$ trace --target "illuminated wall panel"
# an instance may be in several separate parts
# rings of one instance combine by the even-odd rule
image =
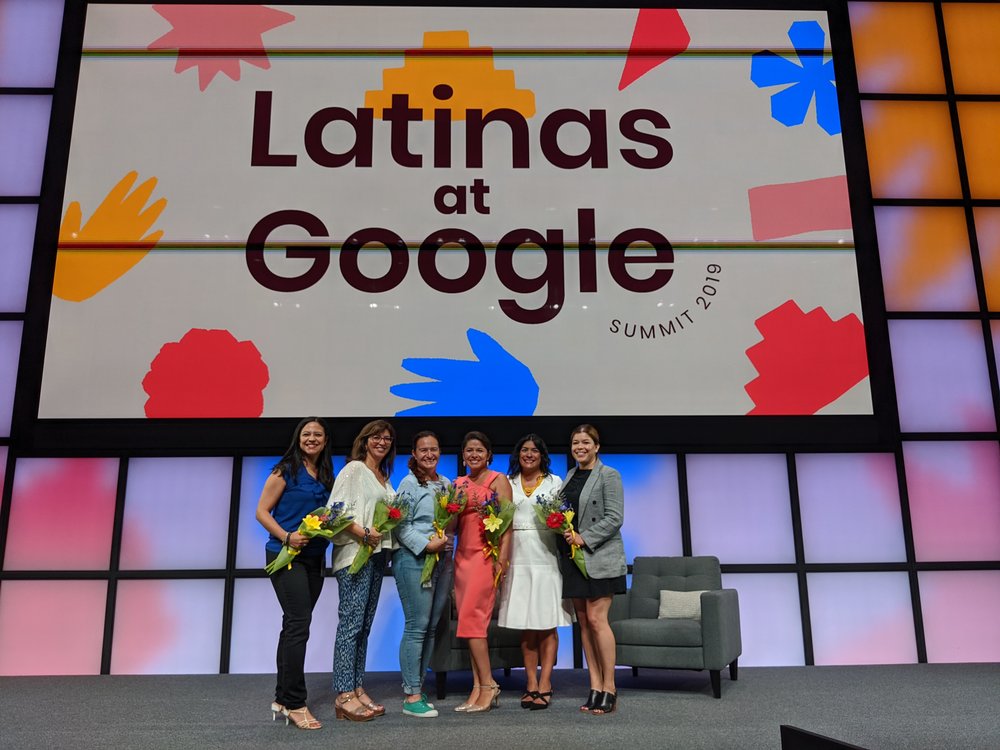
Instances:
[[[100,671],[107,588],[107,581],[9,581],[4,581],[0,598],[0,675],[95,675]]]
[[[874,209],[887,309],[891,311],[942,311],[979,310],[965,213],[962,208],[943,208],[880,206]]]
[[[797,455],[796,466],[806,562],[893,562],[906,560],[894,455],[890,454],[834,454],[830,455]]]
[[[917,658],[912,606],[907,573],[900,572],[880,573],[862,572],[858,573],[808,573],[809,601],[815,665],[915,663]]]
[[[739,595],[741,630],[743,652],[739,660],[741,666],[797,666],[805,664],[798,587],[795,574],[723,574],[723,587],[736,589]]]
[[[18,321],[0,321],[0,437],[5,437],[10,435],[12,413],[15,391],[18,358],[21,341],[22,323]]]
[[[111,668],[111,674],[201,674],[218,672],[221,640],[224,580],[125,580],[118,583]]]
[[[996,479],[1000,474],[1000,452],[995,441],[977,442],[908,442],[903,444],[903,450],[916,556],[917,561],[955,561],[996,560],[1000,549],[1000,488]]]
[[[119,460],[104,458],[23,458],[17,460],[14,473],[10,517],[4,563],[4,570],[107,570],[109,566]],[[53,523],[72,529],[72,535],[49,539],[43,544],[39,544],[40,529],[52,528]]]
[[[928,2],[894,3],[866,2],[852,2],[848,4],[859,88],[860,92],[899,93],[944,93],[944,80],[933,6]]]
[[[1000,571],[927,571],[918,573],[928,659],[932,663],[955,662],[1000,662],[1000,628],[996,627],[1000,619]]]
[[[974,219],[976,230],[988,304],[990,311],[1000,309],[1000,208],[994,207],[976,207],[974,211]]]
[[[687,458],[692,545],[694,555],[716,555],[723,563],[794,562],[788,483],[785,457],[780,455],[694,455]]]
[[[33,196],[40,194],[43,160],[45,151],[51,103],[51,97],[42,95],[0,95],[0,154],[5,155],[0,162],[0,196]]]
[[[0,87],[50,87],[54,85],[60,28],[63,10],[63,0],[0,0]]]
[[[972,198],[993,199],[1000,198],[1000,173],[997,169],[997,165],[1000,161],[1000,140],[996,137],[1000,129],[1000,102],[958,102],[958,108],[962,138]]]
[[[961,193],[948,104],[937,102],[890,101],[862,101],[862,111],[874,198],[961,198]]]
[[[268,535],[262,526],[256,521],[255,512],[264,483],[272,468],[280,459],[280,455],[267,457],[243,457],[242,464],[236,559],[236,568],[263,568],[265,563],[264,550]]]
[[[1000,3],[955,3],[947,2],[942,5],[952,75],[956,94],[1000,94]]]
[[[630,561],[639,556],[658,555],[681,555],[682,549],[676,455],[616,455],[603,456],[605,463],[621,472],[625,492],[625,516],[622,531],[626,557]]]
[[[121,569],[188,569],[225,567],[232,477],[232,458],[138,458],[130,460],[127,481],[121,562]]]
[[[273,673],[275,669],[275,656],[282,615],[271,582],[265,579],[241,579],[236,581],[233,608],[233,620],[229,670],[233,673]],[[322,593],[314,611],[306,657],[306,672],[331,672],[334,638],[337,622],[338,587],[334,578],[325,578]],[[380,612],[375,615],[377,620],[384,614]]]
[[[24,312],[37,213],[37,206],[29,204],[13,205],[0,205],[0,238],[4,239],[0,247],[0,312]]]
[[[915,320],[890,320],[889,327],[901,428],[905,431],[991,431],[996,429],[981,326],[978,321]]]

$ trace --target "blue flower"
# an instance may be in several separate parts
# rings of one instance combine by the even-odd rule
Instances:
[[[815,96],[817,122],[828,135],[837,135],[841,133],[833,60],[823,61],[825,32],[817,21],[797,21],[792,24],[788,33],[801,65],[780,56],[769,50],[755,53],[752,58],[750,79],[759,88],[793,84],[770,96],[772,118],[789,127],[803,124],[811,102]]]

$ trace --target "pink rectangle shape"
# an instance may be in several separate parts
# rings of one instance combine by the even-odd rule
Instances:
[[[759,241],[791,236],[813,231],[851,228],[852,224],[846,176],[837,176],[806,181],[759,186],[748,190],[753,238]]]

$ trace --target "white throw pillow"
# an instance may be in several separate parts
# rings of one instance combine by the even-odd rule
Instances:
[[[685,592],[679,591],[661,590],[658,619],[692,619],[700,621],[701,617],[701,605],[700,600],[703,590]]]

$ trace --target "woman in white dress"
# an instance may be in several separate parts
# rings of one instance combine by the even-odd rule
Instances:
[[[558,649],[557,627],[572,624],[572,615],[562,596],[562,577],[558,565],[556,537],[537,517],[534,506],[539,497],[551,497],[558,492],[562,482],[559,477],[550,473],[550,457],[544,441],[537,434],[528,434],[518,441],[511,455],[508,473],[513,491],[512,499],[516,509],[512,525],[512,547],[509,573],[504,579],[498,623],[500,627],[522,630],[521,645],[526,674],[526,688],[521,700],[521,708],[533,710],[547,709],[552,695],[551,677]]]

